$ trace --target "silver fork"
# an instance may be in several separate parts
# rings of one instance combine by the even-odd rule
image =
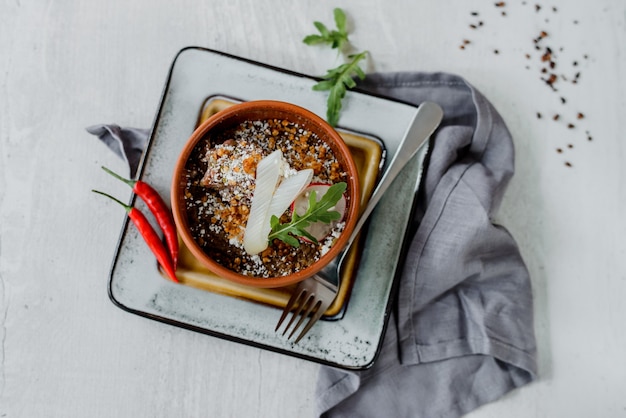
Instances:
[[[420,105],[393,158],[372,195],[366,207],[363,211],[346,245],[340,254],[319,272],[315,275],[302,281],[298,286],[285,307],[275,329],[277,331],[290,312],[295,309],[291,318],[281,335],[286,333],[298,317],[300,318],[287,338],[291,338],[305,321],[308,316],[312,314],[308,322],[295,341],[297,344],[311,328],[322,316],[336,297],[342,273],[343,261],[356,237],[384,193],[402,169],[411,159],[439,125],[443,116],[443,111],[437,104],[430,102],[425,102]]]

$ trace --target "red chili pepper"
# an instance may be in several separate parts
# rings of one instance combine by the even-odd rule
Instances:
[[[151,212],[155,217],[164,234],[170,253],[173,263],[175,269],[177,265],[179,248],[178,237],[176,231],[176,227],[171,212],[157,191],[147,183],[140,180],[131,180],[124,178],[103,166],[103,170],[132,187],[134,192],[144,201]]]
[[[105,196],[117,202],[125,208],[129,217],[133,222],[155,256],[158,262],[172,281],[179,283],[170,254],[167,249],[163,244],[159,236],[143,213],[139,210],[131,206],[125,204],[108,194],[95,190],[91,190],[94,192]]]

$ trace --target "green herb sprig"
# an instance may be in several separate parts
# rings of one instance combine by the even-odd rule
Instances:
[[[353,78],[357,77],[361,80],[365,78],[365,74],[360,65],[360,61],[364,60],[368,53],[366,50],[357,54],[348,55],[349,62],[342,64],[335,68],[328,70],[320,82],[313,86],[313,90],[318,91],[329,91],[327,102],[327,110],[326,119],[331,126],[336,126],[339,120],[340,114],[342,107],[342,101],[345,96],[347,90],[356,86],[356,82]],[[334,8],[334,14],[337,30],[329,30],[323,23],[315,21],[314,24],[320,33],[320,35],[316,34],[307,36],[303,39],[304,44],[311,45],[326,44],[341,51],[349,44],[348,33],[346,27],[346,16],[342,9]]]
[[[350,61],[335,68],[328,70],[326,75],[324,75],[322,80],[312,87],[314,91],[329,91],[329,95],[327,101],[327,120],[331,126],[335,126],[338,122],[342,106],[342,101],[345,96],[347,90],[356,86],[356,83],[353,77],[357,77],[361,80],[365,78],[365,74],[359,65],[359,62],[367,57],[368,51],[365,51],[358,54],[349,56]]]
[[[310,192],[307,211],[302,215],[298,215],[294,209],[290,222],[282,224],[277,216],[272,216],[270,223],[272,228],[268,238],[270,242],[276,238],[294,247],[299,247],[300,243],[297,237],[305,237],[315,243],[319,242],[306,230],[312,223],[319,222],[328,223],[341,219],[341,214],[337,211],[331,210],[341,198],[347,187],[345,181],[332,185],[318,202],[315,190]]]
[[[314,21],[314,25],[321,34],[314,34],[306,36],[302,41],[308,45],[329,44],[334,50],[336,48],[340,50],[348,43],[348,33],[346,27],[346,16],[342,9],[338,8],[334,8],[334,17],[337,30],[330,30],[322,23],[318,21]]]

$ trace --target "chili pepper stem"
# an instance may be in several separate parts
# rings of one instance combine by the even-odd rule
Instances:
[[[107,193],[92,189],[92,192],[105,196],[111,199],[119,204],[125,208],[125,209],[128,213],[133,209],[132,206],[130,206],[122,202],[116,198],[108,194]]]
[[[132,187],[136,184],[136,181],[125,178],[121,176],[104,166],[101,166],[102,169],[109,174],[121,181]]]

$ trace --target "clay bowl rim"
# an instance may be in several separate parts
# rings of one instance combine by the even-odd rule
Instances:
[[[196,128],[185,144],[177,159],[172,178],[171,195],[172,212],[178,232],[183,242],[200,263],[218,276],[240,284],[260,288],[273,288],[287,286],[302,281],[318,272],[338,255],[346,244],[358,220],[360,209],[360,188],[357,168],[348,147],[338,132],[319,116],[304,108],[291,103],[271,100],[256,100],[233,105],[214,114]],[[189,232],[188,224],[185,214],[185,207],[182,195],[184,188],[181,178],[185,165],[196,145],[213,128],[228,127],[229,120],[234,120],[233,124],[248,119],[248,113],[251,119],[282,118],[298,123],[307,123],[307,129],[312,130],[325,141],[329,142],[334,152],[343,155],[339,159],[348,175],[349,207],[345,217],[346,225],[340,236],[330,250],[311,266],[290,275],[266,278],[258,278],[237,273],[219,264],[206,254],[195,241]],[[270,112],[269,116],[253,116],[263,112]]]

